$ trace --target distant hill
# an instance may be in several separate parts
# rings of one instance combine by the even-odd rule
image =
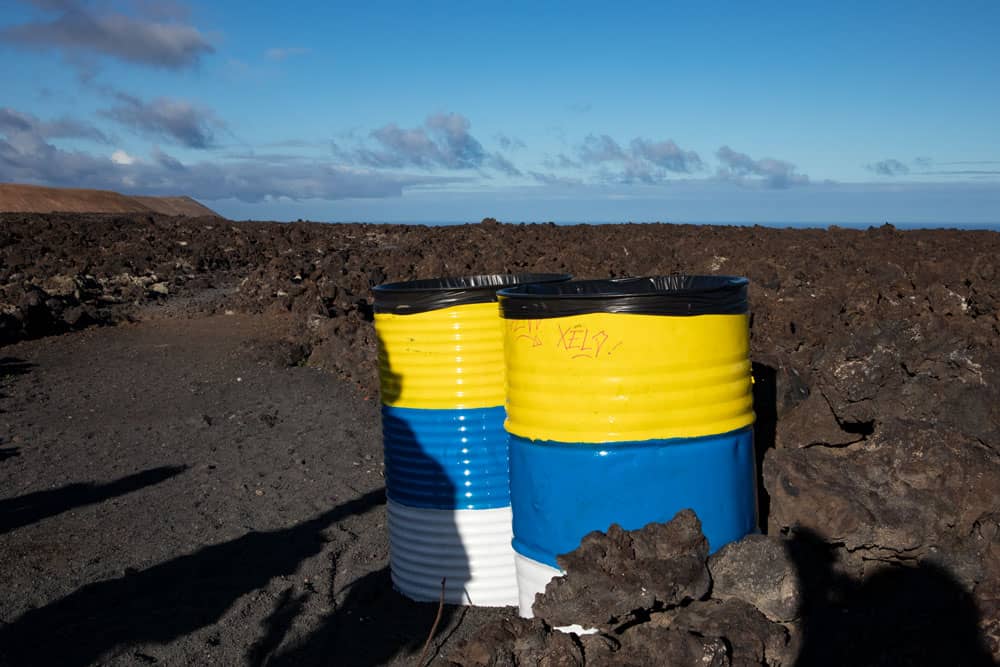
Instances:
[[[163,197],[147,196],[130,196],[111,191],[0,183],[0,212],[40,213],[59,212],[82,213],[154,213],[176,216],[210,216],[221,217],[217,213],[188,196]]]

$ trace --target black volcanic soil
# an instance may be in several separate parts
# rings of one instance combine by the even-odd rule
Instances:
[[[607,626],[608,645],[586,658],[590,639],[565,663],[544,625],[518,626],[511,610],[447,609],[434,646],[437,662],[463,664],[645,664],[626,647],[649,644],[670,618],[678,650],[694,650],[691,637],[719,636],[720,664],[784,664],[803,637],[853,635],[851,626],[831,621],[872,609],[871,590],[883,601],[903,595],[908,573],[940,572],[952,594],[970,600],[969,632],[1000,656],[1000,269],[1000,235],[992,232],[867,230],[789,230],[661,225],[578,226],[479,224],[451,227],[251,223],[153,216],[0,214],[0,555],[5,575],[0,597],[0,664],[414,664],[436,607],[411,603],[392,592],[388,579],[370,287],[387,280],[506,271],[566,271],[583,278],[682,272],[740,274],[750,278],[762,526],[780,548],[808,542],[820,557],[794,560],[800,578],[820,562],[827,582],[798,615],[798,595],[776,604],[745,565],[713,572],[715,586],[698,605],[721,605],[709,615],[656,606],[623,629]],[[723,610],[727,619],[765,614],[787,639],[785,659],[740,648],[748,631],[718,622]],[[896,657],[836,654],[857,664],[914,664],[914,650]],[[914,626],[913,642],[936,640],[924,614]]]

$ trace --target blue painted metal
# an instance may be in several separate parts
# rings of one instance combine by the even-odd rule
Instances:
[[[556,556],[574,550],[586,534],[595,530],[606,531],[613,522],[627,529],[637,529],[649,523],[670,521],[679,510],[692,507],[698,515],[712,551],[753,531],[756,524],[754,454],[751,426],[721,435],[609,444],[561,443],[529,440],[510,434],[510,474],[515,552],[557,568]]]
[[[443,509],[485,509],[510,506],[507,433],[503,429],[505,411],[503,406],[471,409],[423,409],[394,407],[382,405],[382,416],[387,496],[392,500],[409,507]]]

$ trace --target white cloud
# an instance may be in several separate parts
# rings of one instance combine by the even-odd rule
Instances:
[[[135,163],[135,158],[123,150],[117,149],[111,155],[111,161],[119,165],[131,165]]]

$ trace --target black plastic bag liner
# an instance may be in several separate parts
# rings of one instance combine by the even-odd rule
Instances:
[[[671,275],[599,280],[585,280],[548,284],[524,285],[502,289],[499,293],[501,316],[506,319],[538,319],[571,316],[593,313],[616,313],[679,316],[717,314],[742,314],[748,312],[747,290],[748,280],[742,277]]]
[[[454,306],[497,301],[496,291],[502,288],[538,283],[549,284],[568,281],[573,277],[568,274],[540,273],[502,274],[426,279],[383,284],[374,288],[374,311],[378,313],[411,314],[446,308]]]

